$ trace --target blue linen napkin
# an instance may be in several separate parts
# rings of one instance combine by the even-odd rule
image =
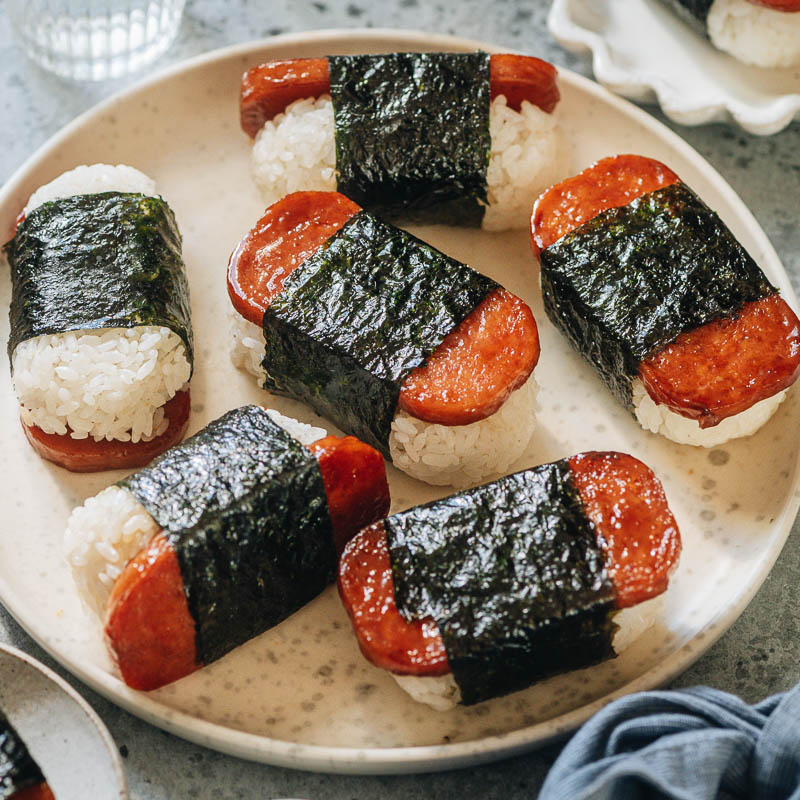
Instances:
[[[703,686],[684,690],[643,692],[618,699],[589,720],[565,747],[550,770],[538,800],[731,800],[763,798],[770,800],[800,800],[800,684],[789,692],[773,696],[752,707],[733,695]]]

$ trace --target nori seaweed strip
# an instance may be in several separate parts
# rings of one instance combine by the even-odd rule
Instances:
[[[17,791],[44,783],[45,779],[39,767],[30,754],[24,742],[4,714],[0,710],[0,800],[11,797]]]
[[[685,21],[701,34],[707,37],[707,17],[714,0],[661,0],[662,3],[670,7]]]
[[[746,303],[776,292],[757,265],[713,210],[709,209],[685,184],[677,183],[639,197],[627,206],[606,210],[543,250],[541,276],[545,310],[553,323],[565,334],[575,348],[595,367],[618,400],[631,410],[631,383],[641,361],[676,339],[678,335],[720,318],[733,317]]]
[[[432,616],[436,621],[464,704],[470,704],[521,689],[550,675],[595,664],[614,655],[611,643],[615,626],[611,620],[615,591],[605,569],[603,554],[571,480],[568,462],[564,460],[507,476],[494,482],[394,515],[385,521],[397,606],[407,620]]]
[[[335,120],[335,137],[338,190],[375,214],[403,220],[480,227],[487,201],[487,171],[491,146],[489,127],[490,89],[489,54],[480,53],[401,53],[329,57],[330,86]]]
[[[118,484],[130,490],[164,530],[177,553],[190,612],[196,624],[198,656],[205,665],[271,627],[317,596],[334,578],[337,561],[327,500],[321,473],[316,458],[257,406],[246,406],[227,413],[182,444],[168,451],[149,466]]]
[[[498,284],[405,232],[383,222],[364,210],[353,216],[327,243],[290,274],[283,288],[264,313],[263,328],[266,344],[263,364],[267,374],[265,389],[303,401],[341,428],[375,447],[389,458],[388,440],[402,382],[409,373],[424,362],[446,337]]]
[[[164,325],[179,335],[187,347],[187,358],[192,362],[193,343],[187,281],[181,255],[181,237],[172,211],[163,199],[131,193],[106,192],[88,195],[78,195],[47,202],[30,212],[18,228],[15,237],[4,247],[11,267],[12,293],[8,350],[9,360],[19,343],[40,335],[87,329]]]

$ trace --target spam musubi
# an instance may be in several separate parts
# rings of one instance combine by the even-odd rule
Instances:
[[[530,307],[495,282],[405,232],[386,223],[336,192],[297,192],[272,205],[230,256],[227,289],[234,309],[234,363],[254,374],[269,391],[301,400],[342,428],[377,448],[400,469],[429,483],[464,485],[505,470],[523,451],[533,431],[537,385],[532,373],[539,357],[538,331]]]
[[[387,218],[473,226],[491,230],[524,227],[535,195],[564,173],[565,148],[561,146],[555,112],[559,98],[556,69],[546,61],[522,55],[475,53],[390,53],[272,61],[250,69],[243,77],[240,101],[241,127],[255,140],[252,159],[254,177],[268,203],[296,190],[338,190],[368,210]]]
[[[30,753],[24,741],[4,713],[0,709],[0,800],[54,800],[54,796],[38,764]]]
[[[698,31],[708,38],[715,47],[746,63],[762,67],[790,67],[800,64],[800,0],[662,0]]]
[[[139,690],[152,690],[189,674],[281,621],[315,597],[335,579],[338,554],[356,531],[388,512],[389,494],[383,459],[378,452],[353,437],[326,436],[326,432],[257,406],[246,406],[227,413],[143,469],[88,500],[72,512],[65,535],[65,550],[82,598],[104,621],[107,644],[126,684]]]
[[[189,383],[193,362],[193,341],[187,283],[181,252],[181,238],[172,210],[157,193],[154,181],[132,167],[97,164],[73,169],[35,191],[19,218],[14,238],[5,247],[11,270],[12,291],[8,352],[24,433],[39,455],[70,470],[82,472],[141,466],[182,438],[190,415]]]
[[[769,419],[800,372],[800,320],[715,212],[706,206],[668,167],[653,159],[632,155],[620,155],[602,160],[545,192],[535,204],[532,219],[532,243],[541,260],[541,281],[546,313],[579,352],[591,363],[618,400],[631,410],[644,428],[681,443],[710,447],[754,432]]]
[[[361,531],[347,546],[340,561],[338,587],[361,649],[370,662],[389,671],[414,698],[443,711],[459,702],[471,704],[525,688],[547,676],[589,666],[614,656],[653,622],[653,603],[665,590],[681,550],[680,535],[659,481],[643,462],[618,452],[589,452],[507,476],[496,481],[396,514]]]

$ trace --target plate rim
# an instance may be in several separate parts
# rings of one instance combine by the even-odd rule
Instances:
[[[119,800],[125,800],[129,797],[125,773],[120,753],[115,741],[103,721],[87,700],[64,679],[53,670],[26,652],[14,646],[0,643],[0,654],[4,654],[24,663],[28,667],[39,673],[48,681],[53,684],[76,704],[92,724],[100,736],[110,757],[111,762],[119,784]]]
[[[0,574],[0,598],[17,622],[54,658],[70,672],[107,699],[148,722],[192,742],[230,755],[279,766],[328,773],[361,774],[394,774],[440,771],[481,764],[529,751],[567,735],[609,702],[632,692],[660,686],[688,668],[715,643],[739,617],[763,583],[782,550],[800,508],[800,492],[792,491],[779,518],[772,524],[776,537],[771,551],[738,600],[655,667],[595,701],[548,720],[502,734],[452,744],[370,748],[337,747],[296,743],[242,731],[198,718],[161,704],[147,695],[129,689],[118,678],[91,664],[87,665],[62,653],[25,620],[24,598],[15,595]],[[468,38],[407,29],[340,29],[336,28],[285,34],[219,48],[178,63],[121,90],[86,111],[60,129],[23,162],[0,189],[0,211],[24,182],[26,175],[76,131],[118,103],[180,75],[211,64],[282,46],[316,44],[334,46],[362,42],[374,45],[384,39],[400,47],[510,52],[514,49]],[[675,149],[705,177],[746,224],[765,258],[781,268],[776,278],[784,297],[797,309],[798,304],[786,271],[775,249],[752,213],[720,173],[683,139],[645,111],[581,75],[559,65],[559,77],[639,123],[661,141]],[[796,460],[790,484],[796,490],[800,474],[800,459]],[[547,732],[536,731],[546,725]]]
[[[652,73],[638,73],[634,75],[615,65],[610,48],[603,37],[575,22],[570,13],[571,0],[554,0],[547,18],[547,29],[561,46],[573,51],[592,53],[592,67],[596,80],[613,92],[640,102],[655,101],[667,117],[682,125],[695,126],[713,122],[732,121],[749,133],[762,136],[774,135],[790,125],[800,112],[800,93],[788,93],[776,98],[762,107],[757,108],[731,97],[728,101],[688,103],[685,96],[660,75]]]

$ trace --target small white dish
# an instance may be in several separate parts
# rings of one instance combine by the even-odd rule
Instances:
[[[125,777],[118,749],[99,717],[82,697],[58,675],[27,654],[14,648],[0,645],[0,708],[12,723],[45,776],[57,800],[82,800],[90,796],[93,800],[125,800],[127,796]]]
[[[561,45],[571,50],[592,52],[594,75],[610,91],[641,102],[657,102],[669,118],[683,125],[697,125],[715,121],[733,121],[751,134],[772,135],[788,126],[800,110],[800,67],[772,69],[749,66],[718,50],[658,0],[554,0],[548,19],[549,31]]]

